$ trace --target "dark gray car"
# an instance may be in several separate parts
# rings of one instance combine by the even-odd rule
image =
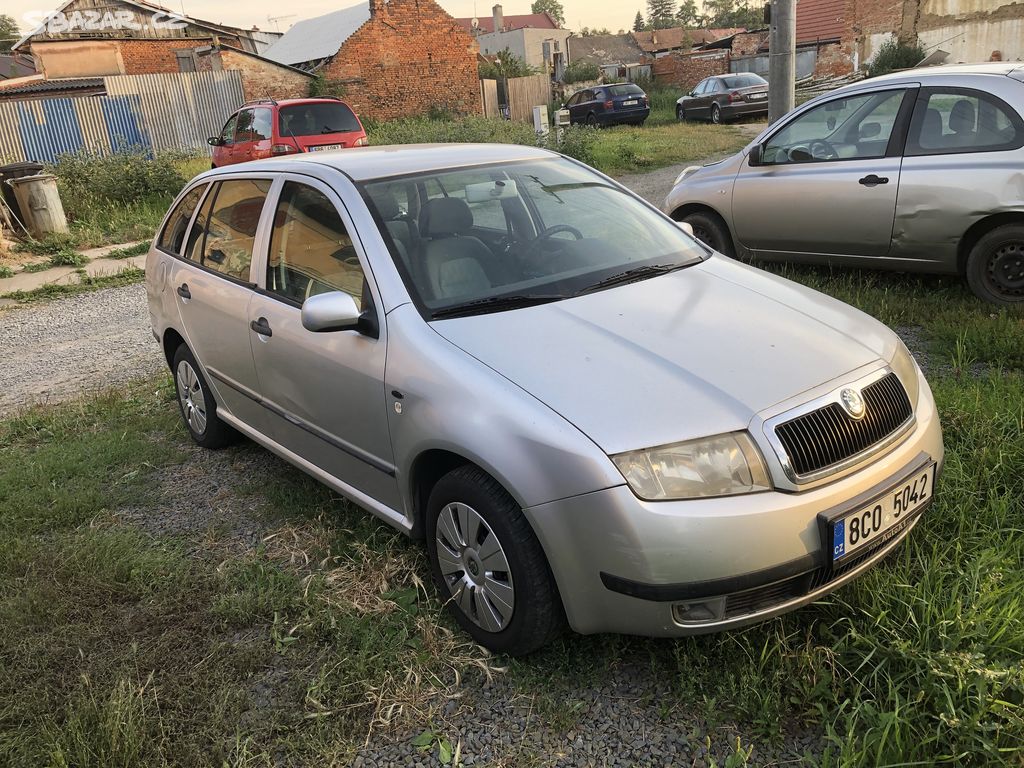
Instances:
[[[739,73],[709,77],[702,81],[688,94],[677,100],[676,115],[679,120],[706,120],[718,124],[743,117],[756,116],[766,116],[768,112],[768,83],[758,75],[751,73]]]
[[[677,179],[665,203],[665,212],[692,225],[697,236],[720,252],[753,258],[962,275],[979,297],[996,304],[1024,304],[1024,67],[1018,62],[913,69],[853,84],[812,100],[761,133],[752,143],[731,158],[707,166],[687,168]]]

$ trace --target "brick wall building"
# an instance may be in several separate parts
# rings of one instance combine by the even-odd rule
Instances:
[[[722,51],[708,51],[693,53],[673,53],[656,59],[652,66],[652,72],[659,85],[674,87],[684,92],[688,92],[703,79],[710,76],[729,73],[730,54],[726,49]]]
[[[427,113],[433,108],[460,114],[480,114],[482,110],[477,64],[478,44],[435,0],[372,0],[362,4],[295,25],[266,55],[281,63],[313,69],[339,91],[361,116],[384,120]]]
[[[278,100],[308,97],[314,75],[269,60],[260,56],[228,46],[219,46],[197,51],[198,70],[234,70],[240,73],[245,101],[273,98]]]

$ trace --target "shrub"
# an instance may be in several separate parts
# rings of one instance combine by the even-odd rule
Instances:
[[[593,81],[599,79],[601,74],[599,67],[591,62],[583,61],[574,61],[566,67],[562,78],[564,83],[569,84],[581,82]]]
[[[559,131],[552,130],[545,139],[538,142],[543,146],[549,149],[566,155],[591,166],[595,165],[596,157],[595,151],[599,136],[599,129],[592,126],[574,125]]]
[[[454,120],[432,120],[424,117],[410,118],[383,123],[373,123],[367,126],[369,137],[373,145],[428,143],[483,143],[536,144],[536,136],[531,126],[525,124],[477,116],[472,116]]]
[[[916,37],[912,40],[902,40],[894,35],[881,45],[868,65],[867,70],[869,77],[875,77],[897,70],[915,67],[925,58],[926,53],[920,41]]]
[[[84,152],[60,156],[50,169],[58,178],[62,199],[71,218],[82,218],[95,207],[113,203],[126,204],[156,198],[170,198],[177,194],[187,181],[178,168],[183,159],[182,153],[162,153],[155,156],[139,148],[124,148],[115,154],[106,155]]]
[[[529,65],[507,47],[494,55],[494,61],[484,61],[479,64],[478,70],[480,79],[495,79],[523,77],[538,74],[539,70]]]

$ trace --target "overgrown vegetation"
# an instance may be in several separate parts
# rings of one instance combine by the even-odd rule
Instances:
[[[591,62],[584,60],[577,60],[572,62],[565,68],[562,79],[565,84],[573,84],[583,82],[590,82],[598,80],[601,76],[601,72],[598,66]]]
[[[481,79],[498,79],[523,77],[538,74],[539,70],[527,64],[525,60],[514,53],[506,46],[504,49],[480,62],[478,66],[479,75]]]
[[[867,66],[867,73],[869,77],[875,77],[899,70],[913,68],[923,60],[927,55],[923,45],[916,37],[910,40],[901,38],[894,33],[890,38],[881,44]]]
[[[112,275],[91,276],[86,274],[79,274],[79,283],[50,283],[39,288],[28,291],[16,291],[5,294],[1,298],[11,299],[26,304],[60,298],[82,293],[87,293],[106,288],[117,287],[139,283],[145,278],[144,270],[129,266]],[[42,263],[42,269],[50,269],[50,264]],[[42,271],[29,269],[27,266],[25,271]]]

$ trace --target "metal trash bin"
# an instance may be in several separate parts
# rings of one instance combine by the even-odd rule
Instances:
[[[9,186],[6,181],[27,176],[32,176],[40,173],[45,169],[42,164],[34,162],[20,162],[12,164],[0,166],[0,194],[7,206],[20,222],[24,224],[24,216],[19,207],[13,187]]]
[[[25,217],[21,220],[33,238],[40,239],[51,233],[68,233],[68,226],[66,216],[59,195],[56,176],[52,174],[38,174],[8,180],[6,184],[13,187],[20,209]]]

